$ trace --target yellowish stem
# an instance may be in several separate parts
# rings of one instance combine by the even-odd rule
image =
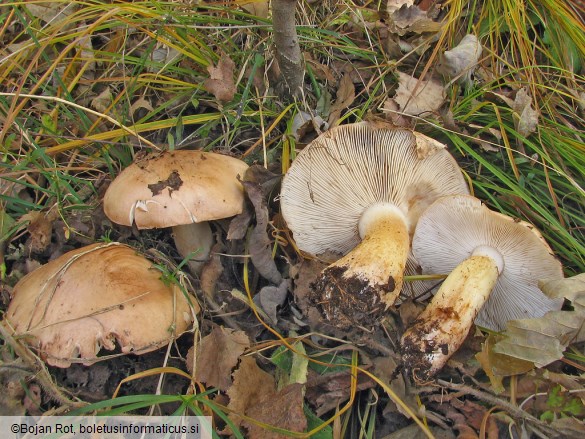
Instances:
[[[393,208],[368,220],[361,243],[346,255],[325,269],[318,280],[314,284],[314,292],[316,300],[322,307],[326,317],[334,326],[343,327],[354,325],[368,325],[374,323],[380,315],[384,311],[396,301],[403,284],[403,275],[409,250],[409,238],[408,229],[403,216],[397,209]]]
[[[457,351],[467,336],[478,313],[488,298],[498,279],[499,274],[497,261],[487,256],[473,256],[460,263],[446,279],[433,299],[427,307],[418,317],[413,324],[403,335],[401,342],[405,367],[412,372],[414,377],[421,379],[427,379],[440,370],[455,351]]]

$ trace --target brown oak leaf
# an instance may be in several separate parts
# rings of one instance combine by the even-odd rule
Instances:
[[[224,103],[232,100],[236,91],[236,87],[233,76],[234,72],[235,64],[228,55],[222,55],[216,66],[209,65],[207,69],[210,74],[210,78],[205,81],[204,84],[205,89],[214,95],[219,101]]]
[[[272,375],[262,370],[252,357],[242,357],[240,367],[233,373],[233,384],[227,392],[230,399],[229,407],[233,412],[229,417],[239,426],[244,426],[248,431],[247,437],[251,439],[277,439],[289,437],[278,433],[270,431],[259,424],[264,424],[292,431],[300,432],[305,430],[307,426],[307,421],[303,411],[303,384],[297,383],[291,384],[277,391],[275,381]],[[259,422],[248,421],[237,415],[244,415]]]
[[[232,370],[236,365],[241,354],[250,346],[250,342],[246,334],[242,331],[237,331],[218,326],[213,329],[211,333],[201,339],[196,359],[196,380],[225,391],[232,385],[231,374]],[[193,360],[192,355],[188,355],[187,362],[187,367],[191,372],[193,368]],[[189,353],[192,353],[192,347]]]

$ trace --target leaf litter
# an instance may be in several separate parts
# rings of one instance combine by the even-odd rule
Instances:
[[[269,437],[274,439],[286,436],[273,432],[268,432],[257,424],[262,423],[292,431],[303,431],[306,426],[306,418],[302,410],[303,386],[299,383],[290,384],[278,391],[273,376],[260,368],[252,357],[243,356],[240,361],[240,365],[233,375],[233,383],[227,392],[230,398],[230,402],[228,406],[233,412],[229,416],[238,425],[245,425],[248,429],[251,438]],[[239,415],[244,415],[253,419],[257,422],[249,421]]]
[[[216,326],[213,330],[200,341],[195,355],[193,346],[189,351],[187,357],[187,368],[194,373],[196,380],[225,391],[231,386],[232,382],[230,377],[240,358],[244,351],[250,347],[250,341],[247,335],[242,331],[237,331],[220,326]]]
[[[503,94],[494,94],[504,101],[515,113],[515,119],[514,117],[515,126],[521,136],[526,137],[533,133],[536,129],[538,125],[540,113],[533,105],[533,99],[526,88],[522,88],[516,91],[514,100]]]
[[[235,64],[229,56],[224,54],[220,58],[216,66],[211,65],[207,69],[210,75],[209,79],[205,80],[204,85],[207,90],[214,95],[217,100],[223,103],[231,101],[236,93],[236,86],[233,78],[234,74]]]
[[[468,87],[471,86],[473,74],[478,65],[483,49],[477,37],[471,33],[463,37],[459,44],[450,50],[444,52],[437,63],[436,70],[439,74],[443,75],[453,82],[457,81]]]
[[[541,281],[539,286],[543,292],[552,298],[563,298],[569,301],[573,309],[569,311],[550,311],[540,318],[526,319],[509,321],[500,341],[494,347],[495,352],[533,363],[535,367],[541,368],[563,357],[563,353],[570,344],[581,343],[585,341],[585,274],[580,274],[573,277],[560,280]]]
[[[323,327],[305,301],[311,281],[327,263],[321,260],[300,258],[293,247],[277,239],[287,235],[279,227],[274,197],[278,192],[279,173],[268,175],[259,166],[257,174],[242,181],[249,203],[245,211],[230,223],[227,242],[214,248],[212,260],[200,278],[190,279],[220,304],[210,317],[215,323],[204,325],[197,353],[171,363],[182,369],[196,364],[195,380],[218,389],[217,399],[245,417],[229,414],[252,437],[285,437],[275,432],[267,432],[257,421],[293,431],[308,430],[303,404],[319,416],[328,416],[351,397],[352,384],[366,393],[378,384],[360,373],[355,381],[348,368],[337,370],[333,365],[317,371],[308,357],[320,359],[312,348],[291,356],[289,369],[267,360],[260,346],[272,337],[249,313],[249,307],[262,308],[274,327],[283,334],[292,327],[314,330]],[[496,437],[494,425],[505,429],[509,412],[524,419],[504,404],[510,397],[510,379],[517,379],[524,389],[516,395],[529,401],[520,407],[533,415],[551,412],[557,416],[552,422],[561,431],[578,432],[583,423],[572,415],[573,399],[583,387],[582,378],[561,372],[558,360],[569,347],[583,341],[583,301],[578,290],[562,293],[573,309],[545,317],[537,322],[513,323],[505,334],[486,338],[478,355],[477,340],[469,342],[467,351],[451,361],[441,378],[479,380],[489,377],[490,383],[481,382],[474,389],[455,388],[441,382],[413,387],[400,372],[400,362],[368,345],[360,352],[360,361],[412,407],[419,407],[419,414],[436,425],[437,436],[450,433],[453,425],[460,437]],[[56,246],[74,246],[96,239],[110,226],[97,214],[77,223],[76,231],[87,230],[86,236],[65,236],[71,223],[31,212],[28,230],[20,229],[28,243],[17,248],[9,240],[11,256],[22,260],[8,265],[26,272],[21,254],[29,254],[28,264],[44,262],[57,254]],[[377,73],[367,61],[340,58],[317,59],[305,54],[318,79],[328,84],[322,95],[331,97],[324,113],[334,125],[370,87]],[[367,30],[394,40],[400,57],[410,50],[418,56],[424,54],[428,44],[417,47],[422,40],[435,38],[443,27],[432,1],[417,2],[396,0],[388,2],[388,22],[367,23]],[[424,117],[439,115],[446,102],[446,87],[434,76],[419,79],[420,68],[408,70],[398,67],[406,73],[396,70],[398,89],[383,105],[395,112]],[[66,375],[53,371],[61,384],[75,387],[87,400],[102,400],[113,383],[133,372],[160,365],[161,358],[149,361],[132,356],[90,375],[80,368],[72,368]],[[468,85],[481,54],[477,42],[465,36],[460,44],[445,52],[434,72]],[[218,103],[226,106],[236,97],[235,62],[225,53],[201,71],[203,86]],[[536,131],[540,115],[530,91],[521,87],[509,97],[502,91],[501,98],[514,114],[515,128],[525,137]],[[33,405],[48,402],[45,392],[34,382],[30,399],[13,390],[15,378],[1,384],[10,394],[10,411],[34,413]],[[248,266],[254,299],[243,311],[216,293],[237,287],[245,290],[241,276],[243,261],[247,256],[252,263]],[[114,88],[93,88],[86,105],[105,113],[111,110]],[[150,113],[169,96],[162,90],[156,94],[135,97],[131,113]],[[388,342],[418,309],[407,310],[408,300],[396,316],[389,316],[383,323]],[[165,64],[176,63],[177,53],[166,45],[157,43],[148,61]],[[164,233],[153,232],[136,241],[172,254]],[[126,33],[114,29],[106,47],[117,53],[124,49]],[[387,398],[384,415],[394,420],[409,416]],[[307,346],[334,346],[326,330],[312,336]],[[114,238],[136,240],[135,230],[112,227]],[[267,1],[248,3],[244,8],[265,17]],[[85,59],[93,49],[88,38],[78,42],[78,49]],[[129,388],[127,393],[156,392],[151,384]],[[498,139],[499,131],[491,127],[468,126]],[[443,146],[422,143],[419,153],[424,156]],[[185,391],[181,385],[171,380],[166,393]],[[525,340],[531,340],[540,351],[526,353]],[[562,285],[542,285],[552,293],[566,290]],[[184,353],[193,342],[179,340],[179,351]],[[236,315],[234,328],[220,319]],[[405,117],[397,124],[411,127],[413,118]],[[197,102],[199,112],[216,106]],[[225,234],[226,223],[217,226],[218,235]],[[343,341],[353,340],[354,334],[342,334]],[[130,35],[127,45],[136,44],[137,37]],[[2,284],[2,295],[8,296],[10,288]],[[556,396],[548,401],[541,393],[548,392]],[[376,340],[379,334],[365,334],[366,339]],[[50,12],[54,22],[61,11]],[[479,388],[486,390],[485,394],[470,392]],[[547,371],[534,368],[549,364]],[[504,399],[488,399],[496,393]],[[553,390],[552,382],[558,383],[559,390]],[[373,356],[372,367],[365,359]],[[288,332],[292,340],[298,335]],[[121,76],[123,70],[112,70]],[[151,66],[146,71],[157,72]],[[301,352],[298,342],[293,345]]]
[[[420,80],[410,75],[398,71],[398,88],[393,99],[399,107],[400,111],[409,115],[425,117],[437,112],[444,102],[445,98],[444,87],[439,81],[434,79],[426,80]]]

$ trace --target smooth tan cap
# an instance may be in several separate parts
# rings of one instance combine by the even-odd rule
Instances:
[[[180,150],[165,152],[149,156],[132,164],[122,171],[109,187],[104,198],[104,210],[109,219],[119,224],[131,226],[134,222],[139,229],[161,228],[213,220],[230,217],[242,212],[244,200],[243,189],[236,177],[243,177],[248,165],[242,161],[232,157],[210,152]]]
[[[174,284],[167,285],[160,278],[162,273],[153,267],[151,262],[129,247],[118,243],[100,243],[81,248],[67,253],[28,274],[14,287],[12,300],[5,315],[6,324],[14,329],[14,335],[22,338],[39,351],[40,356],[49,364],[60,367],[67,367],[73,362],[80,362],[87,365],[100,361],[98,354],[101,348],[112,350],[118,345],[123,353],[146,353],[161,347],[190,327],[194,316],[199,309],[195,301],[192,309],[182,291]]]

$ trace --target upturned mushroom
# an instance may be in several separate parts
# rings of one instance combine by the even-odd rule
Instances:
[[[118,346],[122,353],[142,354],[158,349],[189,329],[199,309],[197,303],[188,299],[176,285],[162,282],[160,271],[153,268],[153,264],[130,247],[115,242],[95,244],[71,251],[33,271],[19,281],[13,289],[12,298],[5,315],[4,326],[12,329],[14,336],[31,345],[48,364],[60,367],[67,367],[74,362],[89,365],[108,357],[98,357],[99,349],[113,350]]]
[[[504,329],[508,320],[539,317],[549,311],[561,309],[562,301],[549,298],[540,291],[537,285],[539,278],[555,279],[563,277],[561,264],[554,256],[540,233],[530,224],[490,210],[478,199],[471,196],[458,195],[441,198],[431,205],[419,219],[413,239],[412,246],[413,253],[425,273],[442,274],[450,273],[430,303],[404,334],[401,341],[405,366],[417,379],[427,379],[440,370],[451,356],[461,345],[467,336],[474,321],[476,325],[497,331]]]
[[[353,325],[370,325],[388,307],[394,304],[402,288],[403,274],[409,251],[410,236],[421,213],[438,197],[446,194],[469,193],[464,178],[455,160],[444,148],[433,146],[429,138],[405,129],[397,129],[384,124],[363,122],[333,128],[318,137],[300,152],[283,179],[280,201],[282,213],[299,249],[312,255],[334,252],[345,255],[325,269],[313,285],[313,302],[319,305],[330,323],[341,328]]]
[[[104,212],[113,222],[128,226],[135,224],[138,229],[146,229],[172,227],[175,244],[180,254],[185,258],[190,255],[195,257],[189,264],[192,270],[197,273],[207,259],[213,242],[211,229],[208,222],[234,216],[242,212],[244,204],[243,188],[237,178],[243,176],[248,166],[245,162],[232,157],[210,152],[183,150],[174,150],[150,155],[133,163],[121,172],[110,185],[104,197]]]

